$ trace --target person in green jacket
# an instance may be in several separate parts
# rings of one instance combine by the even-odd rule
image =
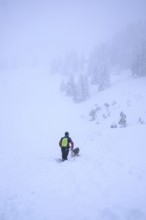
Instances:
[[[59,142],[59,146],[61,147],[62,159],[62,161],[64,161],[68,159],[68,158],[69,151],[70,147],[72,152],[74,148],[74,143],[70,137],[69,136],[69,132],[65,132],[65,136],[61,138]]]

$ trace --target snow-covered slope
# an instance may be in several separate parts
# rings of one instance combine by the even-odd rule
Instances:
[[[146,200],[146,159],[145,161],[146,150],[145,146],[146,140],[146,101],[145,97],[146,91],[146,78],[132,79],[128,73],[117,75],[113,75],[111,88],[105,91],[98,93],[92,91],[92,97],[86,102],[79,104],[73,103],[71,99],[63,96],[59,91],[59,87],[61,79],[57,76],[48,75],[47,71],[42,70],[38,71],[32,71],[23,72],[0,72],[0,132],[1,136],[0,141],[0,219],[5,220],[47,220],[51,219],[56,220],[60,219],[67,220],[134,220],[146,220],[146,214],[145,210]],[[80,157],[72,159],[69,155],[69,160],[63,163],[58,163],[56,160],[61,157],[58,142],[60,138],[68,130],[77,147],[81,149]],[[121,110],[127,115],[127,127],[121,129],[118,123]],[[100,106],[100,110],[96,115],[95,120],[91,121],[89,113],[96,105]],[[110,128],[113,122],[117,124],[117,128]],[[141,117],[144,123],[138,123],[139,117]],[[108,110],[105,106],[106,102],[108,105]]]

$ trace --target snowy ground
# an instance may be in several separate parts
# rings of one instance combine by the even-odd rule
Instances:
[[[87,102],[80,104],[73,103],[71,99],[66,97],[59,93],[59,89],[60,79],[56,76],[52,76],[48,75],[47,71],[25,71],[25,73],[21,72],[0,72],[0,156],[0,220],[56,220],[60,219],[69,220],[146,220],[146,162],[145,158],[146,154],[146,124],[141,124],[137,122],[140,116],[146,123],[146,78],[136,79],[132,79],[128,74],[114,75],[112,79],[112,86],[107,90],[96,95],[95,92]],[[69,158],[69,161],[62,163],[55,161],[61,156],[58,142],[60,138],[66,130],[70,132],[71,136],[75,143],[75,146],[81,148],[81,155],[77,158]],[[112,122],[118,123],[120,111],[124,111],[127,116],[127,127],[114,129],[110,128]],[[96,105],[100,105],[102,109],[95,121],[90,121],[89,111]],[[104,103],[109,103],[110,116],[106,119],[101,116],[105,113]]]

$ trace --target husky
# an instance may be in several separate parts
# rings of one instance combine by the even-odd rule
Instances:
[[[72,157],[79,156],[80,149],[78,148],[74,148],[76,149],[72,150],[71,155]]]

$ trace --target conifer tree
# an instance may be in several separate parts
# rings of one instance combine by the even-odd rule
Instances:
[[[72,96],[73,98],[76,94],[76,87],[75,80],[73,75],[72,74],[69,78],[68,82],[66,83],[65,90],[67,96]]]
[[[86,100],[89,96],[89,85],[87,76],[86,76],[82,74],[79,76],[78,82],[76,86],[76,92],[73,97],[74,101],[77,102],[81,102]]]
[[[120,116],[120,118],[119,123],[120,127],[126,127],[127,125],[126,120],[126,116],[123,111],[122,113],[121,111]]]
[[[107,50],[105,45],[101,45],[101,46],[95,48],[93,52],[91,54],[89,59],[88,72],[90,74],[91,78],[91,83],[97,85],[99,90],[103,90],[109,86],[110,84],[110,73],[109,68],[108,55]]]
[[[133,76],[146,76],[146,47],[144,48],[143,48],[139,54],[135,57],[132,67],[132,70]]]

